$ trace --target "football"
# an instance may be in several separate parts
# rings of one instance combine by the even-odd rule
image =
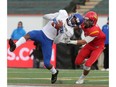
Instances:
[[[59,20],[57,23],[53,22],[52,21],[52,26],[58,30],[63,26],[63,22]]]

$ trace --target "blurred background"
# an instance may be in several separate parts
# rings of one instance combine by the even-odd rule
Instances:
[[[48,20],[44,19],[43,16],[45,14],[58,12],[60,9],[64,9],[70,14],[77,12],[83,15],[84,14],[88,11],[92,10],[93,11],[97,12],[97,13],[99,16],[98,20],[98,24],[102,30],[102,26],[107,23],[107,19],[109,15],[109,0],[7,0],[8,4],[8,21],[7,25],[8,29],[7,36],[8,41],[12,36],[14,30],[18,27],[18,23],[21,21],[23,25],[22,27],[25,33],[26,32],[36,29],[34,30],[42,29],[42,27],[46,24]],[[8,65],[7,63],[8,68],[44,68],[44,66],[42,60],[43,59],[42,56],[41,50],[37,51],[37,52],[41,54],[37,55],[38,59],[33,58],[36,56],[33,54],[32,53],[37,47],[34,43],[33,41],[28,41],[28,42],[21,46],[13,53],[9,52],[8,50],[7,55]],[[82,46],[71,45],[61,44],[54,44],[53,47],[51,63],[57,68],[62,69],[80,69],[83,67],[81,66],[75,66],[74,63],[75,58]],[[103,52],[98,61],[92,69],[98,70],[99,69],[103,68],[104,54],[103,56]],[[83,32],[81,31],[73,31],[75,32],[72,38],[70,39],[82,39],[83,37]],[[17,39],[14,39],[14,41],[17,41]],[[96,68],[96,64],[97,66],[99,68]],[[8,46],[9,48],[9,43]]]

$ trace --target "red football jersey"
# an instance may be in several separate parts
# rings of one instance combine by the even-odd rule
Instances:
[[[96,47],[100,47],[98,46],[102,47],[100,46],[104,47],[104,43],[106,38],[105,34],[104,34],[98,25],[97,25],[95,26],[94,26],[90,28],[86,28],[86,29],[82,27],[83,31],[84,31],[84,35],[87,36],[95,37],[95,39],[88,43],[90,45]]]

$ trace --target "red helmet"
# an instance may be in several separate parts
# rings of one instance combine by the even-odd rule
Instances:
[[[85,15],[85,20],[86,18],[93,21],[93,25],[96,25],[98,19],[98,15],[95,13],[97,12],[91,11],[87,12]]]

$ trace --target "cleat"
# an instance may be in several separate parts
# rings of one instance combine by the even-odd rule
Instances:
[[[106,71],[109,71],[109,68],[107,68]]]
[[[51,83],[54,84],[57,80],[57,76],[59,72],[57,69],[57,72],[54,74],[52,74]]]
[[[107,70],[103,68],[102,70],[101,68],[101,71],[105,71]]]
[[[10,51],[13,52],[15,50],[16,46],[12,39],[10,39],[9,42],[10,47]]]
[[[80,78],[80,79],[76,81],[76,84],[83,84],[84,83],[84,79]]]

